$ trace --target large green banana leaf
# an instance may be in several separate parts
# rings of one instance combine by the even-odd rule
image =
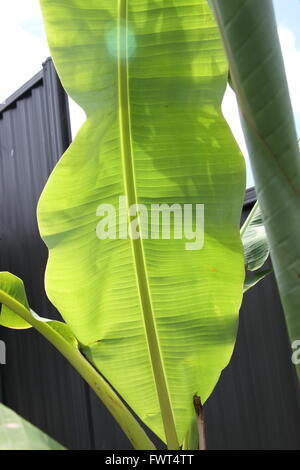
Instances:
[[[242,297],[244,274],[243,252],[239,232],[239,223],[245,187],[244,162],[221,112],[221,103],[227,81],[227,65],[217,26],[206,0],[41,0],[47,35],[55,65],[66,90],[87,112],[87,120],[71,146],[56,167],[46,186],[39,203],[38,216],[41,234],[49,249],[49,260],[46,276],[47,293],[84,347],[85,353],[145,423],[174,449],[183,441],[193,415],[193,396],[197,393],[205,403],[232,354],[237,328],[238,312]],[[205,238],[202,250],[186,250],[185,239],[97,239],[97,207],[105,202],[118,208],[119,197],[124,195],[128,206],[142,203],[149,209],[151,204],[205,204]],[[116,228],[125,231],[127,222],[119,221]]]
[[[64,450],[64,447],[59,444],[43,432],[22,418],[12,410],[0,403],[0,450]]]
[[[231,0],[212,0],[229,59],[233,86],[237,94],[254,175],[258,199],[264,218],[271,256],[285,314],[291,342],[300,339],[300,159],[298,142],[277,31],[275,17],[271,0],[253,0],[249,1]],[[300,380],[300,364],[296,368]]]

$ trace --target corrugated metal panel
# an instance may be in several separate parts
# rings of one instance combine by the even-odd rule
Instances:
[[[274,276],[271,275],[253,289],[245,294],[240,314],[240,319],[237,340],[233,356],[229,365],[223,372],[216,389],[206,404],[207,438],[209,449],[300,449],[300,394],[294,367],[291,361],[291,350],[280,300]],[[243,218],[247,217],[252,205],[246,204],[253,195],[250,190],[247,195]]]
[[[241,312],[237,343],[230,365],[222,374],[220,381],[205,407],[208,445],[209,449],[300,449],[300,404],[299,391],[290,357],[291,353],[282,311],[274,278],[270,277],[246,295]],[[8,270],[24,278],[32,308],[46,317],[58,318],[58,314],[48,301],[44,292],[43,279],[47,253],[38,233],[35,213],[37,201],[50,172],[70,141],[70,127],[66,97],[51,63],[48,59],[44,65],[43,70],[9,99],[0,108],[0,270]],[[6,340],[8,365],[0,367],[0,399],[39,426],[68,447],[75,449],[131,449],[127,439],[95,396],[57,352],[32,330],[19,332],[0,328],[0,338]],[[243,218],[247,215],[255,199],[255,190],[247,190]]]
[[[39,196],[53,167],[70,142],[70,134],[67,98],[61,86],[51,61],[47,59],[42,71],[15,93],[0,109],[0,143],[1,147],[0,160],[0,269],[10,271],[24,279],[31,307],[46,317],[57,318],[58,314],[48,301],[44,292],[43,280],[47,251],[39,236],[36,218],[36,207]],[[3,401],[8,405],[66,445],[75,448],[91,448],[91,434],[90,411],[86,401],[88,394],[87,387],[73,370],[46,341],[33,331],[14,331],[1,328],[0,338],[6,341],[7,349],[7,365],[1,367]]]

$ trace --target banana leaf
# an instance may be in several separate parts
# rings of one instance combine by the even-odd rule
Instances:
[[[244,248],[245,264],[248,270],[255,271],[262,267],[268,258],[269,256],[269,246],[265,228],[264,226],[263,217],[258,203],[256,203],[250,213],[241,229],[241,235]]]
[[[244,284],[244,293],[248,291],[255,286],[269,274],[272,273],[272,269],[266,269],[268,270],[264,270],[257,273],[251,274],[253,275],[246,274],[246,278]]]
[[[261,211],[257,201],[249,214],[241,229],[241,235],[244,251],[246,274],[244,285],[244,293],[251,289],[272,272],[272,268],[255,273],[250,273],[261,268],[269,257],[269,246]]]
[[[37,324],[44,324],[48,327],[56,332],[61,336],[73,347],[77,349],[79,345],[77,340],[74,336],[69,326],[62,322],[41,317],[29,307],[24,285],[23,281],[19,278],[11,273],[7,272],[0,272],[0,326],[2,326],[14,329],[27,329],[32,327],[32,323]],[[14,308],[14,305],[24,307],[27,314],[28,320],[21,316],[17,312],[18,308]]]
[[[21,417],[12,410],[0,403],[0,450],[64,450],[64,447],[59,444],[43,432]]]
[[[272,0],[253,0],[249,1],[229,0],[224,1],[212,0],[212,4],[224,42],[230,64],[231,79],[238,101],[255,180],[256,191],[263,216],[274,270],[284,310],[291,343],[300,338],[300,316],[299,312],[300,296],[300,156],[297,136],[277,30]],[[296,368],[300,380],[300,364]]]
[[[49,297],[84,347],[85,354],[146,424],[174,450],[182,443],[194,415],[193,398],[196,393],[205,403],[233,352],[244,281],[243,251],[239,231],[239,223],[245,187],[245,164],[221,112],[221,104],[227,82],[228,68],[217,26],[206,0],[130,0],[40,0],[48,39],[55,65],[66,91],[86,112],[87,120],[49,179],[38,205],[38,218],[41,235],[50,250],[46,276],[46,288]],[[152,204],[204,204],[204,246],[200,249],[186,249],[187,238],[177,239],[172,227],[171,240],[156,236],[161,223],[157,226],[154,238],[128,236],[128,223],[141,225],[141,216],[122,218],[118,210],[120,199],[127,208],[143,204],[149,215]],[[96,231],[100,219],[98,209],[102,203],[116,207],[116,222],[108,229],[106,239],[98,239]],[[151,229],[149,218],[146,231]]]

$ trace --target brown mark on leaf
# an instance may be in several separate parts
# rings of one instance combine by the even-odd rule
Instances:
[[[201,402],[201,398],[199,396],[195,395],[194,395],[193,399],[194,403],[194,406],[196,413],[197,416],[202,416],[203,410],[203,406]]]

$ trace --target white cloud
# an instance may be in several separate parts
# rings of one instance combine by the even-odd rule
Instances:
[[[42,68],[42,64],[46,58],[50,55],[44,31],[43,22],[38,0],[10,0],[6,2],[0,1],[0,16],[2,20],[0,31],[0,42],[1,46],[0,55],[1,72],[0,77],[0,103],[13,93]],[[84,111],[71,99],[69,100],[70,108],[72,135],[75,136],[86,118]]]
[[[73,100],[69,97],[69,104],[71,120],[71,127],[73,140],[79,130],[86,119],[86,115],[82,108]]]
[[[49,51],[43,28],[42,19],[38,0],[10,0],[5,2],[1,0],[0,5],[0,15],[1,19],[0,38],[1,47],[0,56],[1,71],[0,78],[0,103],[4,100],[41,69],[42,63],[49,55]],[[300,135],[300,52],[296,46],[296,40],[292,31],[286,27],[279,26],[278,30],[285,63],[291,97]],[[235,96],[228,86],[222,107],[225,116],[240,147],[245,157],[247,166],[247,186],[254,184],[246,146],[240,122]],[[77,104],[70,100],[70,107],[72,131],[74,137],[85,120],[85,113]]]
[[[299,135],[300,135],[300,59],[300,52],[296,46],[296,40],[295,36],[291,30],[285,27],[279,26],[278,31],[285,67],[289,88],[293,108]],[[237,103],[234,92],[228,86],[226,92],[222,106],[223,113],[244,156],[246,161],[247,171],[247,187],[253,186],[254,182],[249,157],[240,121]]]
[[[1,18],[5,18],[5,20],[11,20],[15,23],[35,16],[40,16],[40,11],[39,0],[11,0],[6,2],[1,2],[2,4],[0,8]]]
[[[49,55],[49,51],[46,39],[43,33],[41,13],[38,0],[11,0],[0,2],[0,16],[1,20],[0,37],[1,50],[0,51],[0,63],[1,67],[0,82],[0,102],[2,102],[41,69],[42,63]]]
[[[298,115],[297,118],[300,119],[300,85],[299,87],[300,79],[300,51],[297,49],[295,36],[291,30],[285,27],[279,26],[278,31],[286,72],[292,104],[295,114]]]
[[[222,107],[223,114],[226,120],[229,125],[237,143],[238,143],[240,149],[244,156],[246,164],[247,178],[247,187],[253,187],[254,183],[251,167],[249,156],[243,132],[241,125],[238,107],[236,97],[233,91],[230,86],[227,86],[226,92],[223,100]]]

